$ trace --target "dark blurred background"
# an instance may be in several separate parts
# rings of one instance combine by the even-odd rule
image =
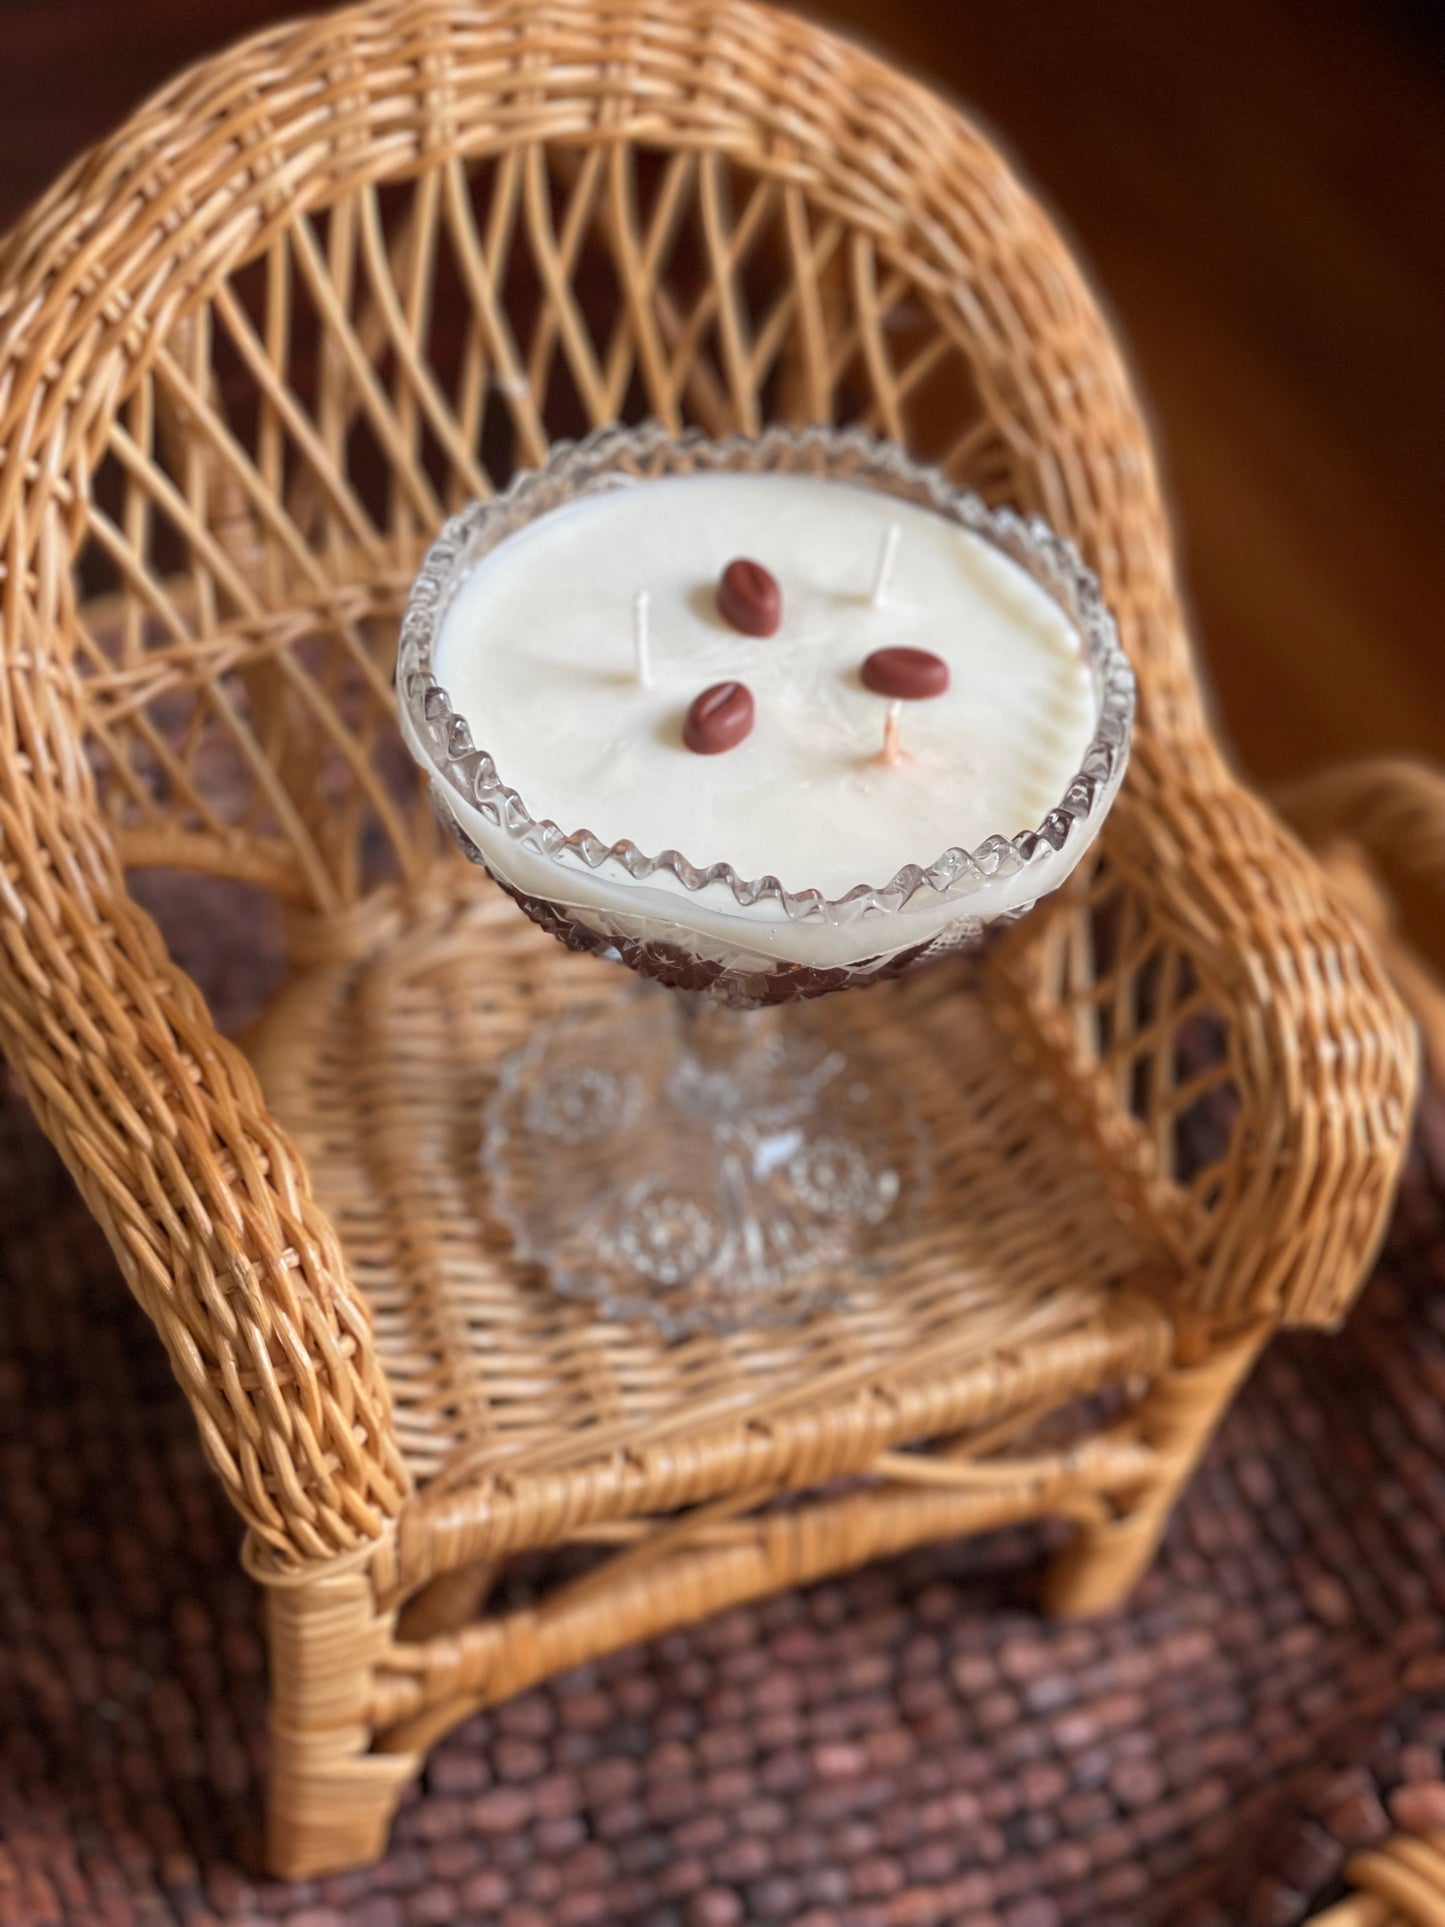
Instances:
[[[989,123],[1077,240],[1122,327],[1160,431],[1198,630],[1227,731],[1249,773],[1267,783],[1370,749],[1445,750],[1445,0],[819,0],[811,12],[868,38],[966,103]],[[8,224],[65,163],[183,63],[298,8],[293,0],[0,0],[0,222]]]

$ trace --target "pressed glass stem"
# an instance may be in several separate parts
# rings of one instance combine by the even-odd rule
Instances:
[[[660,991],[659,995],[670,997],[682,1052],[704,1070],[717,1073],[738,1073],[746,1060],[763,1050],[776,1031],[779,1014],[778,1007],[740,1008],[723,1004],[705,992],[681,991]]]
[[[555,1285],[621,1316],[647,1315],[670,1333],[792,1322],[836,1298],[873,1264],[922,1188],[922,1133],[906,1096],[838,1021],[817,1008],[737,1012],[699,994],[648,989],[557,1021],[507,1062],[488,1112],[483,1157],[495,1205],[527,1257],[546,1264]]]
[[[684,1034],[686,1048],[716,1069],[724,1066],[745,1042],[743,1020],[761,1014],[757,1012],[740,1012],[720,1004],[705,991],[679,991],[671,993],[673,1005]]]

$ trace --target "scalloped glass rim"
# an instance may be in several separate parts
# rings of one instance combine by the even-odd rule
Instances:
[[[674,436],[654,421],[639,426],[602,428],[579,442],[558,442],[543,467],[519,472],[501,495],[470,504],[447,522],[420,566],[401,625],[397,681],[406,721],[433,772],[513,842],[564,867],[570,857],[591,872],[638,883],[667,874],[695,895],[721,884],[741,908],[775,900],[790,919],[851,920],[860,913],[897,912],[921,896],[943,904],[1048,863],[1075,840],[1083,850],[1123,776],[1135,705],[1135,680],[1095,577],[1070,543],[1039,517],[989,506],[972,492],[955,488],[939,470],[915,464],[897,446],[857,429],[777,427],[715,439],[696,429]],[[651,857],[627,839],[608,845],[585,827],[567,833],[551,819],[535,819],[520,794],[508,786],[432,671],[432,648],[450,602],[471,567],[511,532],[582,495],[670,475],[711,470],[820,473],[854,485],[875,487],[936,510],[998,547],[1054,596],[1080,635],[1098,696],[1098,721],[1082,762],[1059,802],[1034,830],[988,837],[973,851],[952,846],[927,865],[905,865],[884,885],[861,883],[835,898],[815,889],[789,890],[773,875],[747,880],[725,861],[701,867],[673,848]]]

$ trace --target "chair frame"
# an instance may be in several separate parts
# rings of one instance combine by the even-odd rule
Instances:
[[[1101,1611],[1140,1576],[1204,1444],[1261,1347],[1281,1323],[1337,1324],[1364,1276],[1387,1217],[1415,1095],[1415,1035],[1370,946],[1305,852],[1230,772],[1211,735],[1193,674],[1151,449],[1116,344],[1066,247],[994,149],[952,108],[864,51],[800,21],[732,0],[378,0],[264,33],[182,76],[58,182],[0,252],[0,1044],[164,1342],[268,1593],[274,1726],[269,1858],[278,1874],[303,1876],[380,1855],[396,1800],[434,1739],[468,1713],[567,1665],[731,1604],[921,1542],[1055,1513],[1079,1522],[1047,1585],[1057,1612]],[[360,956],[456,874],[424,815],[369,774],[390,725],[384,672],[364,658],[375,704],[358,726],[319,682],[301,686],[285,646],[287,611],[370,584],[392,608],[440,507],[489,485],[478,395],[502,410],[512,461],[539,461],[554,427],[537,379],[562,358],[584,423],[645,410],[716,431],[853,413],[910,444],[957,400],[971,412],[940,453],[952,474],[1049,516],[1097,569],[1141,681],[1134,763],[1095,862],[988,954],[979,983],[1031,1078],[1079,1136],[1150,1257],[1128,1322],[899,1392],[886,1384],[709,1443],[707,1463],[657,1446],[533,1479],[430,1491],[407,1465],[368,1307],[294,1140],[127,888],[127,870],[157,862],[262,884],[288,906],[295,956]],[[222,674],[244,679],[249,721],[228,720],[265,807],[238,824],[210,804],[195,761],[137,714]],[[645,1542],[535,1610],[484,1614],[500,1561],[589,1524],[647,1523]],[[442,397],[428,365],[429,291],[441,226],[465,235],[465,179],[492,168],[491,225],[459,250],[472,388]],[[283,295],[247,324],[235,277],[279,259],[321,316],[314,412],[296,407]],[[989,1457],[1025,1416],[1109,1383],[1136,1387],[1123,1417],[1067,1450]],[[638,215],[633,168],[640,151],[663,156],[661,186],[697,212],[701,290],[690,312],[663,269],[662,214]],[[727,190],[740,171],[776,226],[784,299],[762,318],[748,311],[746,222]],[[489,269],[502,231],[527,232],[538,282],[529,340],[513,334]],[[1227,1074],[1232,1100],[1206,1184],[1180,1164],[1179,1123]],[[261,415],[254,446],[240,447],[212,350],[223,328],[242,344]],[[571,272],[590,245],[610,251],[622,318],[594,345]],[[392,467],[386,516],[370,515],[346,466],[361,413]],[[1203,1010],[1221,1030],[1223,1069],[1180,1075],[1174,1035]],[[104,556],[120,642],[105,671],[81,563]],[[398,874],[370,888],[362,846],[380,821]],[[1142,1030],[1154,1026],[1162,1069],[1141,1098],[1131,1088]],[[400,241],[384,230],[381,194],[404,183],[413,213]],[[151,539],[163,518],[188,555],[176,587]],[[114,747],[124,730],[144,733],[151,787]],[[311,737],[351,758],[339,803]],[[1116,921],[1112,967],[1091,936],[1106,903]],[[946,395],[929,384],[951,356],[964,371]],[[1134,995],[1151,955],[1167,981]]]

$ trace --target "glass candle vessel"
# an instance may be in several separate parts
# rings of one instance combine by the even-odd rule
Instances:
[[[668,991],[607,1000],[543,1029],[502,1065],[483,1125],[481,1154],[495,1207],[524,1257],[545,1267],[555,1287],[624,1317],[649,1316],[669,1332],[795,1321],[844,1292],[861,1269],[877,1270],[927,1184],[928,1150],[901,1080],[812,1011],[824,993],[865,986],[967,948],[1065,881],[1098,832],[1124,774],[1134,706],[1134,680],[1093,575],[1043,521],[989,506],[888,444],[857,431],[772,429],[756,437],[671,436],[651,425],[601,431],[451,519],[422,564],[402,625],[397,676],[403,732],[444,826],[537,923],[570,946],[621,962]],[[945,520],[1026,578],[1016,593],[1044,597],[1065,626],[1089,703],[1081,756],[1033,827],[927,849],[877,876],[869,812],[894,815],[895,792],[871,772],[846,820],[785,841],[795,868],[813,858],[817,874],[750,874],[718,849],[689,849],[692,812],[679,800],[675,830],[654,848],[550,816],[547,775],[520,794],[498,746],[506,688],[473,675],[465,714],[443,681],[438,659],[465,645],[446,630],[460,595],[487,597],[487,559],[574,505],[657,481],[717,476],[808,477],[881,498],[908,529],[919,512]],[[646,657],[618,659],[616,606],[596,619],[599,667],[615,717],[630,675],[662,719],[641,761],[687,797],[689,756],[667,716],[681,705],[668,688],[657,694]],[[891,534],[872,589],[853,580],[837,589],[838,620],[865,639],[899,540]],[[770,643],[741,640],[735,660],[784,686],[793,657],[763,656]],[[961,694],[985,702],[993,669],[974,653]],[[609,819],[628,823],[626,791],[607,797]],[[539,638],[537,675],[566,675],[549,662]],[[568,590],[587,608],[587,579]]]

